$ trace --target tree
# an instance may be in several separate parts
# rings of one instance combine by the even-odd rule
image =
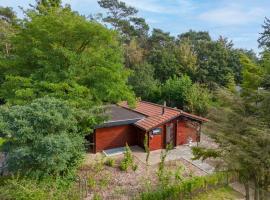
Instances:
[[[159,101],[160,95],[160,90],[159,83],[158,81],[154,79],[154,70],[151,64],[143,63],[140,65],[136,65],[132,68],[133,72],[129,79],[129,83],[132,87],[137,97],[141,97],[143,100],[147,100],[154,101],[154,102]]]
[[[149,56],[148,61],[154,68],[155,70],[154,77],[162,83],[163,83],[170,78],[176,75],[176,76],[180,76],[182,75],[180,63],[177,60],[175,55],[171,49],[165,48],[161,48],[163,49],[152,50]]]
[[[208,32],[202,31],[197,31],[199,32],[191,30],[185,33],[183,33],[178,36],[178,40],[180,40],[180,41],[184,39],[185,40],[187,39],[191,41],[193,45],[196,45],[198,42],[203,41],[211,41],[211,38]]]
[[[54,98],[45,97],[43,98],[34,100],[32,103],[21,106],[13,106],[9,107],[5,106],[0,107],[0,130],[6,140],[4,144],[4,150],[8,153],[7,160],[9,170],[13,172],[19,172],[25,174],[29,173],[36,176],[42,177],[50,175],[55,176],[59,176],[66,175],[73,172],[79,164],[81,162],[84,150],[83,141],[83,135],[78,130],[78,122],[75,117],[73,109],[65,102]]]
[[[190,41],[188,40],[181,40],[178,45],[177,45],[175,50],[176,58],[180,64],[181,66],[181,71],[183,74],[187,74],[189,76],[194,80],[196,80],[196,74],[198,69],[197,62],[197,56],[193,49]]]
[[[269,49],[270,45],[270,19],[266,17],[264,21],[264,24],[262,25],[263,31],[264,32],[260,33],[260,36],[258,40],[259,46],[259,47],[264,48],[265,48]]]
[[[263,74],[261,86],[266,89],[269,90],[270,88],[270,53],[267,49],[266,51],[262,52],[262,58],[260,62],[261,63],[259,63],[262,68],[263,72],[264,70],[264,76]]]
[[[149,44],[150,48],[154,50],[157,49],[169,47],[174,44],[174,37],[170,35],[170,33],[169,32],[165,32],[160,29],[153,29],[152,34],[149,39]]]
[[[208,133],[219,145],[217,149],[194,148],[195,159],[202,157],[206,158],[209,157],[220,157],[224,162],[222,169],[238,172],[240,180],[244,183],[247,191],[248,192],[250,182],[254,183],[255,187],[255,199],[263,199],[263,195],[258,192],[262,189],[266,191],[270,184],[269,180],[270,171],[269,164],[270,152],[268,143],[270,142],[269,127],[265,126],[265,124],[260,121],[261,118],[256,113],[250,111],[247,106],[250,102],[246,102],[243,98],[226,90],[218,90],[215,97],[218,99],[217,106],[210,109],[208,117],[211,120],[208,124]]]
[[[242,54],[240,58],[240,62],[242,66],[242,74],[243,80],[241,85],[242,87],[242,91],[241,95],[246,99],[244,100],[250,104],[248,104],[249,109],[254,111],[255,113],[258,108],[259,103],[262,99],[262,97],[259,86],[260,87],[261,86],[263,79],[263,73],[264,73],[261,67],[249,59],[246,55]]]
[[[4,79],[4,77],[8,70],[6,59],[12,56],[12,48],[11,39],[17,31],[19,27],[18,26],[18,20],[14,11],[9,7],[1,7],[0,5],[0,85],[1,85]]]
[[[108,10],[107,15],[103,20],[105,22],[111,24],[114,28],[120,32],[123,37],[124,42],[130,41],[133,37],[137,37],[141,39],[145,39],[147,37],[149,29],[149,26],[146,24],[145,19],[139,17],[135,17],[138,12],[136,8],[126,5],[126,3],[118,0],[99,0],[98,2],[100,6],[101,7]]]
[[[42,82],[55,85],[64,83],[68,84],[71,82],[88,89],[96,102],[100,101],[109,102],[117,102],[125,99],[134,100],[134,96],[127,83],[129,72],[123,68],[123,54],[115,32],[107,29],[100,24],[88,20],[84,17],[77,14],[68,9],[57,8],[50,8],[45,15],[41,15],[36,12],[28,12],[29,19],[25,19],[23,27],[14,37],[13,41],[14,51],[15,52],[13,58],[6,61],[13,72],[8,76],[20,76],[23,78],[31,79],[30,82],[38,85]],[[11,92],[15,95],[20,88],[9,88]],[[2,93],[7,93],[5,87],[1,87]],[[7,96],[0,96],[8,102]],[[38,97],[45,94],[38,92]],[[64,90],[67,94],[71,90]]]
[[[167,102],[169,106],[173,107],[177,107],[193,113],[196,113],[201,115],[205,115],[207,112],[210,100],[209,93],[207,90],[203,89],[200,85],[196,84],[193,84],[191,80],[188,76],[185,75],[180,78],[179,78],[175,76],[175,77],[168,79],[162,87],[162,98]]]

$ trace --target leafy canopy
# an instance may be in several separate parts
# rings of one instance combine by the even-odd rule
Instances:
[[[196,113],[201,115],[205,115],[207,113],[208,105],[209,107],[210,97],[209,92],[198,84],[193,84],[189,76],[185,76],[180,77],[182,78],[175,77],[168,79],[162,87],[162,98],[167,101],[168,105],[172,107],[177,107],[193,113]]]
[[[64,102],[54,98],[44,97],[36,100],[29,104],[20,106],[19,105],[10,107],[4,106],[0,107],[0,132],[3,134],[6,141],[3,148],[8,152],[8,166],[10,171],[15,172],[21,171],[23,174],[28,173],[40,177],[51,175],[55,176],[62,175],[66,175],[72,172],[78,165],[82,159],[84,149],[83,144],[83,135],[79,132],[78,123],[75,117],[73,109]]]
[[[117,40],[117,34],[114,32],[93,21],[89,21],[84,17],[68,9],[56,8],[50,8],[45,14],[29,11],[28,14],[29,19],[24,21],[24,24],[20,31],[14,37],[12,41],[14,46],[14,58],[9,60],[9,65],[14,71],[9,76],[20,76],[29,79],[30,84],[39,85],[41,81],[47,84],[60,84],[73,85],[80,85],[86,91],[91,94],[96,101],[116,102],[125,99],[133,100],[133,94],[130,89],[126,84],[129,72],[123,68],[123,54],[120,46]],[[17,91],[22,88],[15,87],[10,90],[15,97]],[[1,87],[1,94],[5,93],[6,87]],[[11,100],[4,96],[0,96],[8,102]],[[33,98],[34,92],[27,92]],[[31,87],[25,89],[30,91]],[[72,88],[77,89],[78,87]]]

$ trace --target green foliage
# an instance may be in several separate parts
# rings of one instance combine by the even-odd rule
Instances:
[[[256,99],[248,98],[243,98],[239,95],[222,91],[216,94],[216,95],[222,104],[219,106],[210,110],[209,117],[211,121],[208,126],[208,134],[219,144],[218,148],[214,151],[210,149],[203,150],[197,149],[196,151],[197,157],[214,156],[218,153],[217,155],[220,156],[225,163],[223,167],[235,171],[239,174],[240,181],[244,183],[253,182],[257,189],[262,188],[264,189],[269,187],[270,181],[264,181],[269,179],[269,169],[268,156],[269,158],[268,144],[270,139],[269,134],[269,128],[267,120],[269,109],[267,110],[268,107],[263,107],[267,104],[263,101],[256,105]],[[256,109],[250,109],[252,107],[256,106]],[[254,94],[251,89],[250,95]],[[265,101],[267,99],[263,97]]]
[[[212,187],[217,187],[221,186],[222,187],[226,185],[227,185],[227,173],[217,173],[215,174],[198,177],[194,177],[172,185],[168,185],[164,187],[160,187],[155,190],[144,192],[141,194],[140,199],[145,200],[153,200],[172,199],[187,199],[191,198],[193,193],[205,191]]]
[[[123,171],[127,171],[129,167],[132,167],[134,163],[132,162],[134,162],[133,159],[132,153],[127,143],[126,145],[124,155],[124,157],[120,164],[120,169]]]
[[[92,176],[89,176],[87,180],[87,184],[90,189],[94,189],[95,188],[97,184],[95,180]]]
[[[132,164],[132,169],[134,172],[138,169],[138,165],[134,164],[133,166]]]
[[[154,69],[152,65],[145,63],[142,64],[133,66],[132,68],[133,72],[130,77],[129,79],[129,83],[132,87],[137,96],[140,97],[145,100],[157,100],[160,96],[160,90],[158,81],[154,79]]]
[[[212,149],[207,149],[199,147],[192,147],[192,151],[193,155],[194,155],[193,160],[197,160],[201,158],[203,160],[207,159],[208,158],[216,158],[220,157],[220,152],[218,150]]]
[[[7,60],[12,71],[7,79],[8,82],[11,76],[19,77],[29,82],[22,88],[17,85],[12,86],[11,84],[9,88],[5,86],[1,88],[1,98],[8,102],[10,101],[9,96],[18,96],[22,98],[30,99],[35,97],[34,88],[44,84],[46,85],[55,84],[55,87],[64,87],[69,84],[76,85],[76,92],[83,92],[83,96],[88,102],[89,92],[95,100],[113,102],[117,102],[121,100],[134,100],[133,94],[127,84],[126,85],[129,72],[123,68],[123,52],[118,42],[116,33],[104,27],[96,22],[90,21],[74,12],[69,9],[64,9],[56,7],[47,10],[45,15],[41,15],[35,12],[27,12],[29,20],[23,20],[24,28],[20,30],[13,38],[12,43],[14,47],[14,53],[13,58]],[[10,95],[5,96],[8,90],[12,91]],[[69,90],[65,91],[68,95]],[[26,96],[21,96],[25,93]]]
[[[62,186],[62,184],[57,181],[49,179],[45,181],[38,181],[34,179],[31,179],[23,177],[16,176],[8,179],[4,181],[0,188],[0,199],[5,200],[15,199],[18,200],[49,200],[47,199],[56,200],[66,199],[75,200],[80,200],[80,194],[78,190],[73,183],[68,186]]]
[[[183,76],[180,78],[174,77],[167,80],[165,84],[162,87],[162,96],[169,106],[173,107],[177,107],[191,112],[203,115],[205,115],[207,112],[210,100],[210,96],[208,91],[199,85],[197,84],[193,84],[191,80],[188,76]]]
[[[149,141],[148,134],[145,134],[144,141],[144,148],[146,152],[146,161],[147,167],[149,164],[149,158],[150,154],[149,143],[148,145]]]
[[[138,37],[142,38],[147,36],[149,28],[150,27],[146,24],[145,19],[138,17],[136,17],[137,12],[138,12],[136,8],[126,5],[126,3],[121,1],[115,0],[99,0],[98,2],[100,6],[101,7],[108,10],[107,15],[107,16],[103,18],[103,22],[109,23],[116,29],[120,32],[124,40],[129,40],[133,37]]]
[[[107,158],[105,162],[105,165],[112,167],[115,165],[115,160],[112,158]]]
[[[34,100],[31,104],[22,106],[2,107],[0,109],[0,132],[4,133],[4,138],[8,140],[8,142],[4,143],[4,150],[8,152],[8,164],[9,170],[16,172],[29,173],[40,177],[51,175],[55,176],[62,175],[66,175],[72,173],[80,163],[82,159],[84,150],[83,141],[83,137],[78,131],[77,122],[72,109],[64,102],[53,98],[46,97]]]
[[[101,196],[99,194],[95,193],[93,197],[93,200],[102,200]]]
[[[180,69],[181,67],[177,60],[176,56],[173,53],[171,49],[161,48],[163,49],[154,49],[149,57],[149,62],[155,69],[155,73],[154,75],[155,79],[156,79],[163,83],[164,82],[175,75],[176,75],[180,76],[182,73]]]
[[[205,193],[199,194],[197,195],[192,199],[197,200],[207,200],[218,199],[222,199],[233,200],[243,198],[243,196],[236,192],[236,191],[229,187],[225,187],[223,188],[215,189],[208,191]]]
[[[162,187],[167,185],[169,181],[169,175],[165,169],[165,161],[168,154],[170,150],[172,150],[173,147],[172,144],[167,144],[166,147],[166,149],[161,151],[160,157],[160,161],[159,166],[157,173],[160,183]]]
[[[242,72],[243,76],[243,80],[242,84],[244,95],[249,95],[246,93],[250,93],[256,91],[260,85],[262,80],[262,77],[263,73],[262,68],[255,63],[246,56],[247,55],[242,54],[240,58],[240,61],[243,67]]]
[[[217,41],[200,41],[195,47],[195,51],[197,54],[199,67],[198,68],[197,80],[201,82],[205,83],[211,86],[213,84],[217,84],[223,86],[227,85],[227,75],[233,72],[229,65],[229,50],[223,42]]]
[[[270,45],[270,39],[269,41],[270,35],[270,19],[266,17],[264,21],[264,22],[263,26],[262,24],[263,32],[260,33],[260,36],[258,40],[259,46],[260,47],[261,47],[269,49]]]

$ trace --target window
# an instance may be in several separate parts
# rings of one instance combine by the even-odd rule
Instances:
[[[153,129],[152,134],[153,135],[160,135],[162,131],[162,129],[160,128],[155,128],[157,129]]]

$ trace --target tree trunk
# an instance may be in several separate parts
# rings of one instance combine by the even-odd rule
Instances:
[[[250,194],[249,187],[249,183],[248,182],[244,184],[246,196],[245,194],[245,200],[250,200]]]
[[[259,187],[257,183],[255,181],[255,189],[254,196],[254,200],[259,200]]]

